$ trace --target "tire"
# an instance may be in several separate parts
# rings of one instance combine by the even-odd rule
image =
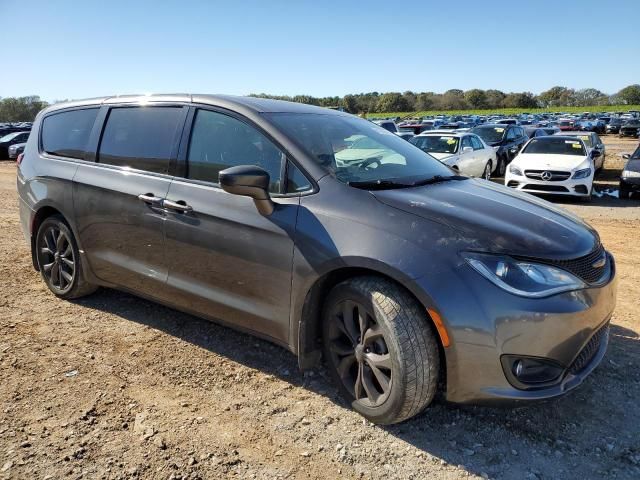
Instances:
[[[64,299],[75,299],[91,294],[98,288],[94,285],[89,283],[85,280],[82,270],[81,260],[76,242],[73,234],[62,216],[55,215],[47,218],[42,222],[38,229],[35,246],[39,271],[47,287],[57,296]]]
[[[492,162],[490,161],[489,160],[485,166],[485,168],[483,174],[483,179],[490,181],[491,179],[492,166]]]
[[[343,396],[357,412],[372,422],[378,424],[392,424],[401,422],[414,416],[428,406],[436,394],[440,370],[440,359],[437,339],[424,309],[408,292],[393,282],[373,276],[364,276],[351,279],[336,285],[328,295],[323,312],[323,345],[325,362],[335,383]]]
[[[631,193],[629,189],[624,187],[620,187],[619,190],[619,198],[622,199],[626,200],[630,199]]]
[[[498,158],[497,156],[497,166],[496,170],[498,177],[503,177],[506,173],[506,163],[504,159],[504,158],[499,156]]]

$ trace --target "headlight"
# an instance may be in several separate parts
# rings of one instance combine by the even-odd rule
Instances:
[[[522,260],[518,260],[507,256],[469,252],[461,254],[471,267],[495,285],[512,294],[532,298],[540,298],[563,292],[587,287],[582,281],[567,271],[548,265]]]
[[[589,177],[591,174],[591,168],[587,168],[585,169],[578,170],[573,174],[572,178],[575,179],[579,179]]]
[[[512,164],[510,164],[509,167],[509,172],[514,175],[519,176],[523,176],[523,174],[521,170],[516,166]]]
[[[629,178],[636,178],[640,177],[640,171],[636,171],[624,170],[622,172],[622,177]]]

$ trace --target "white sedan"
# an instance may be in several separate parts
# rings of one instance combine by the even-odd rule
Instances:
[[[557,136],[549,136],[535,137],[529,140],[510,164],[505,175],[505,185],[524,192],[560,195],[568,195],[586,198],[590,198],[592,193],[595,165],[588,148],[582,139],[572,136]]]
[[[443,163],[464,174],[475,177],[481,177],[489,180],[497,165],[495,149],[489,146],[477,135],[464,132],[457,132],[438,131],[423,133],[408,140],[414,145]]]

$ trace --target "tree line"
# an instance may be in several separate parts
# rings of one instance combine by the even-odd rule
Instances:
[[[425,92],[416,93],[412,91],[379,93],[375,92],[345,95],[344,97],[314,97],[306,95],[288,96],[277,96],[265,94],[250,94],[255,97],[279,99],[327,107],[342,107],[348,112],[357,114],[364,113],[409,112],[434,110],[439,111],[476,109],[523,108],[551,108],[575,106],[618,105],[640,105],[640,83],[625,87],[613,95],[606,94],[595,88],[575,89],[560,86],[556,86],[537,95],[530,92],[513,92],[507,93],[494,89],[485,90],[479,89],[466,90],[452,89],[443,93]]]
[[[465,91],[458,89],[451,89],[443,93],[405,91],[404,93],[394,92],[381,93],[377,92],[350,94],[343,96],[315,97],[307,95],[285,96],[277,96],[265,94],[250,94],[254,97],[278,99],[327,107],[341,107],[348,112],[356,114],[366,113],[409,112],[435,110],[439,111],[475,109],[522,108],[546,108],[555,109],[559,107],[609,105],[640,105],[640,84],[632,84],[611,96],[593,88],[586,88],[577,90],[561,86],[556,86],[537,95],[530,92],[513,92],[507,93],[494,89],[485,90],[473,89]],[[10,122],[33,121],[37,113],[49,104],[36,95],[23,97],[9,97],[0,99],[0,122]]]

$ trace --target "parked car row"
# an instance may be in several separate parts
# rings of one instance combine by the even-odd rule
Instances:
[[[0,137],[0,159],[17,158],[17,156],[24,148],[30,133],[29,131],[15,131]],[[16,153],[20,147],[21,148],[20,152]]]

